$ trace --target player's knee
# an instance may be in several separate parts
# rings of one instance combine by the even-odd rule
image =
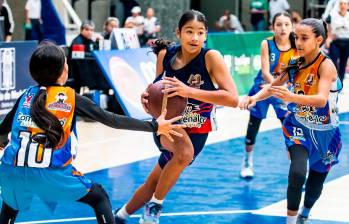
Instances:
[[[185,147],[174,155],[174,158],[178,163],[179,164],[183,166],[188,166],[192,161],[194,157],[194,149],[191,147]]]
[[[91,191],[87,192],[89,193],[79,200],[80,201],[84,203],[88,204],[93,207],[95,207],[102,203],[108,203],[109,201],[109,197],[108,195],[102,186],[103,185],[97,184],[93,184]]]
[[[306,169],[303,169],[299,167],[293,166],[292,165],[289,174],[289,186],[293,187],[300,188],[302,187],[305,181],[306,177]]]

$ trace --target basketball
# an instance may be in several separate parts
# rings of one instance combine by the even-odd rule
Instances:
[[[160,116],[162,107],[164,93],[162,91],[165,87],[165,85],[160,82],[156,82],[156,83],[150,85],[147,90],[149,94],[148,99],[148,104],[149,114],[153,116],[151,117],[157,118]],[[167,110],[166,119],[170,119],[174,117],[182,115],[186,107],[187,103],[187,98],[186,98],[179,96],[175,96],[167,99]]]

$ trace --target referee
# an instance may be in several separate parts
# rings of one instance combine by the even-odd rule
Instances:
[[[12,40],[12,36],[14,29],[14,22],[11,10],[8,5],[8,4],[3,1],[5,0],[0,0],[0,42],[4,41],[8,42]]]
[[[329,56],[333,61],[337,68],[338,74],[340,79],[343,83],[347,62],[349,55],[349,15],[348,10],[349,6],[348,0],[339,0],[339,9],[333,11],[327,19],[329,26],[329,37],[331,42],[329,49]],[[338,61],[339,58],[339,63]]]

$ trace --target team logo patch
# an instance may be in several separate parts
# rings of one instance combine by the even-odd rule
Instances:
[[[25,97],[25,101],[24,99],[23,107],[30,108],[30,103],[34,95],[35,94],[31,94],[26,96]]]
[[[66,112],[70,112],[72,108],[73,107],[69,104],[65,103],[65,101],[67,98],[67,96],[62,92],[58,93],[55,98],[56,102],[51,103],[48,105],[48,109],[51,110],[62,111]]]
[[[190,85],[188,86],[195,88],[200,89],[200,86],[204,84],[204,81],[202,81],[201,76],[200,74],[194,74],[196,75],[191,74],[188,81],[186,82]]]
[[[309,74],[306,79],[305,81],[305,85],[308,86],[312,86],[314,83],[314,74]]]

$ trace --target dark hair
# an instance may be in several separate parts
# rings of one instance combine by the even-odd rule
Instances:
[[[293,20],[291,15],[287,12],[280,12],[274,15],[276,16],[273,17],[272,24],[273,28],[275,24],[277,18],[281,16],[284,16],[289,18],[292,24],[293,24]],[[289,38],[291,45],[292,48],[296,48],[294,34],[292,31],[289,36]]]
[[[80,30],[81,31],[87,27],[87,26],[91,26],[94,30],[95,26],[95,23],[91,20],[84,20],[81,25]]]
[[[39,138],[38,137],[36,141],[42,144],[46,147],[53,148],[57,146],[63,137],[64,134],[62,126],[60,122],[57,117],[47,110],[45,106],[47,94],[45,87],[55,85],[57,80],[61,75],[63,71],[65,63],[65,57],[63,49],[52,43],[48,42],[42,42],[38,47],[31,56],[29,66],[30,73],[32,77],[41,87],[38,93],[34,99],[33,103],[30,109],[30,114],[33,121],[38,127],[45,131],[46,138]]]
[[[203,23],[205,27],[206,31],[208,29],[208,25],[207,20],[204,14],[199,11],[195,10],[189,10],[182,15],[178,23],[178,28],[181,32],[182,27],[188,22],[194,20],[196,20]],[[170,46],[173,42],[163,39],[156,39],[151,45],[152,51],[157,55],[163,49],[165,49]]]
[[[304,25],[309,26],[312,28],[312,32],[314,33],[316,37],[321,36],[323,37],[323,40],[321,44],[322,45],[324,44],[327,38],[327,25],[325,21],[323,20],[312,18],[308,18],[303,20],[300,22],[300,25]]]

